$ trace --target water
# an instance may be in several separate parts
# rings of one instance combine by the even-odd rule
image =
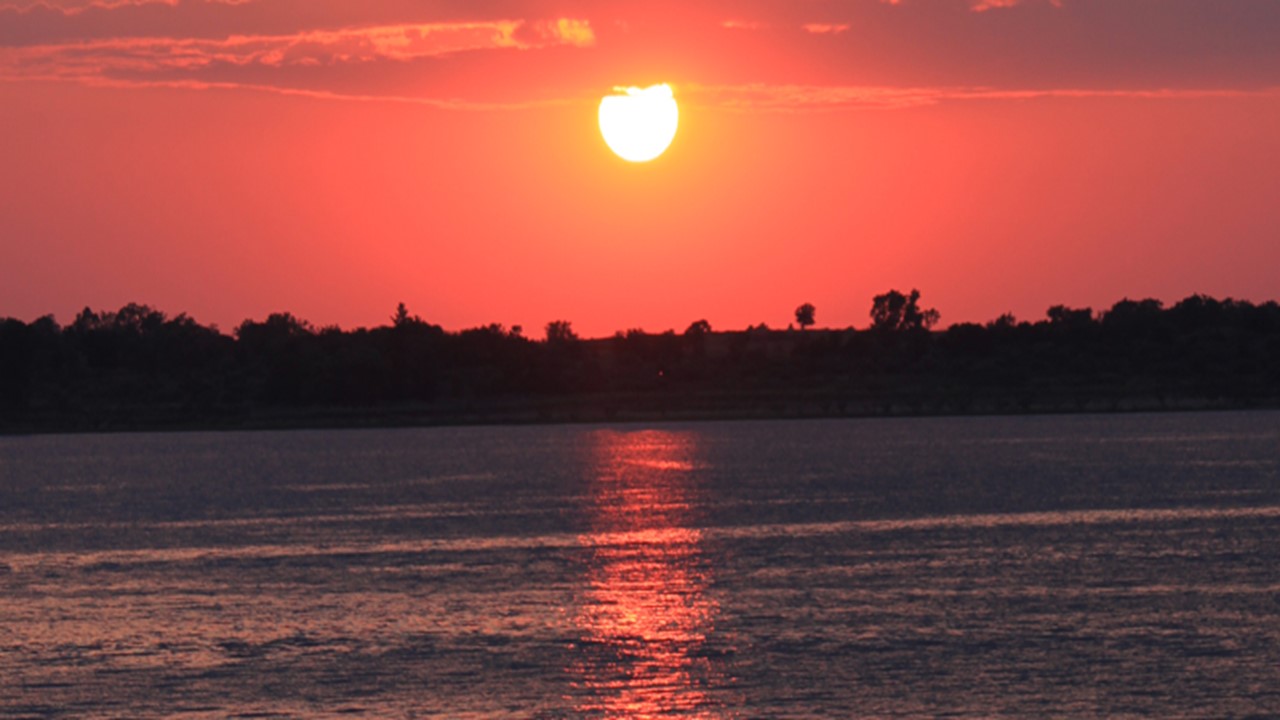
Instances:
[[[198,434],[142,434],[0,438],[0,717],[784,718],[886,716],[1222,717],[1280,713],[1280,412],[765,422],[603,427],[592,426]]]

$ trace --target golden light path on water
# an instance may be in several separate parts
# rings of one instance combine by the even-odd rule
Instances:
[[[593,551],[575,618],[588,648],[569,669],[584,699],[577,710],[610,718],[720,717],[706,691],[723,683],[716,665],[699,651],[715,622],[719,607],[707,594],[712,574],[702,550],[703,534],[695,525],[699,489],[693,485],[696,449],[693,435],[658,431],[598,434],[594,454],[598,464],[591,490],[591,531],[579,540]]]

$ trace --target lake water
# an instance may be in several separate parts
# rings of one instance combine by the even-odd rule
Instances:
[[[889,716],[1219,717],[1280,715],[1280,412],[1139,415],[845,420],[640,425],[0,437],[0,717],[785,718]]]

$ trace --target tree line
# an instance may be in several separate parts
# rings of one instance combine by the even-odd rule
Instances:
[[[607,339],[581,340],[567,320],[548,323],[540,340],[496,324],[451,333],[411,313],[402,303],[382,327],[350,329],[319,328],[286,312],[241,323],[231,334],[136,303],[111,312],[85,309],[64,327],[50,315],[28,323],[13,318],[0,320],[0,431],[428,423],[1065,411],[1280,406],[1280,306],[1194,295],[1166,308],[1159,300],[1121,300],[1105,311],[1054,305],[1043,318],[1027,323],[1008,314],[984,324],[960,323],[938,331],[939,313],[920,304],[920,293],[891,291],[873,298],[868,329],[814,329],[817,309],[807,302],[794,311],[798,329],[772,330],[764,326],[717,332],[703,319],[679,333],[621,332]]]

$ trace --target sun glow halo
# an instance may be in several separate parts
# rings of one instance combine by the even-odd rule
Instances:
[[[665,83],[641,89],[637,87],[614,88],[616,94],[605,96],[599,104],[599,126],[605,142],[612,151],[624,160],[637,163],[650,161],[658,157],[668,148],[675,136],[678,124],[678,109],[671,87]]]

